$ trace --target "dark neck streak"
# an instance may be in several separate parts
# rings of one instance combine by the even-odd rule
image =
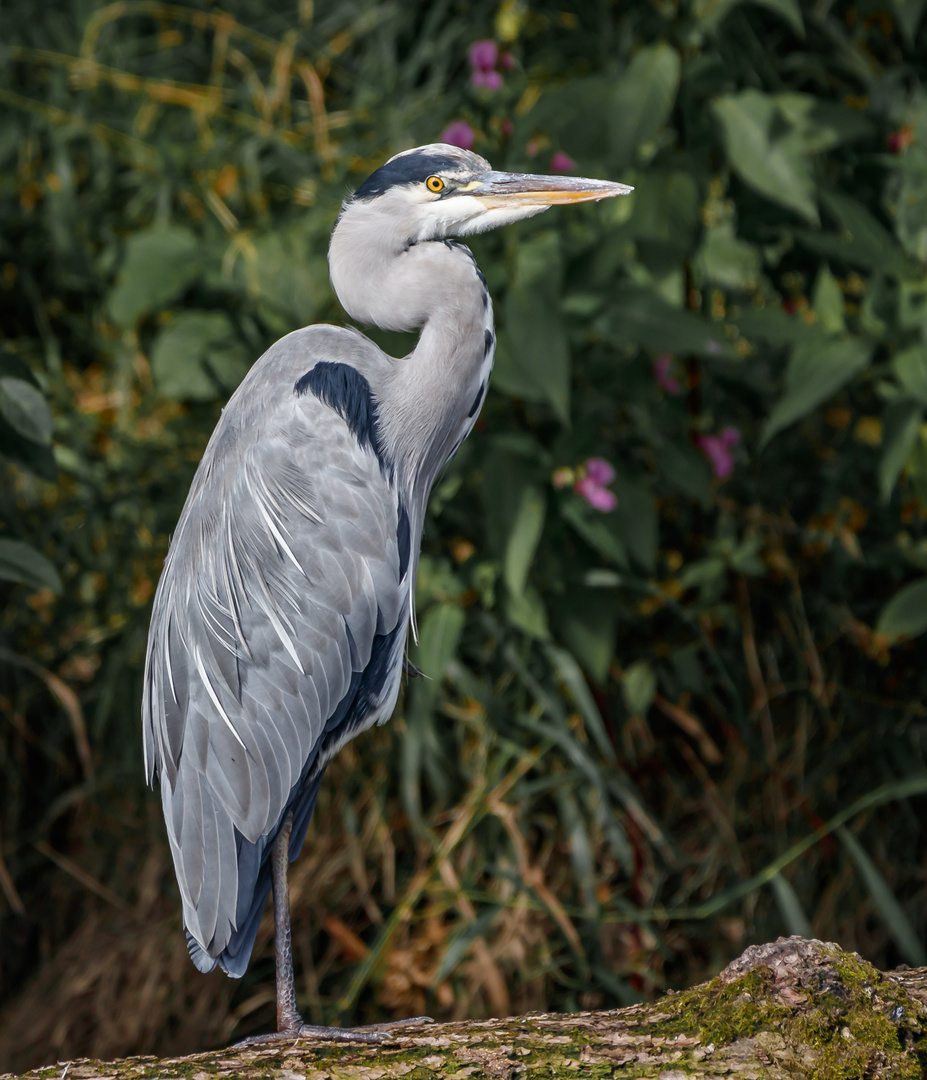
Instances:
[[[432,294],[432,303],[414,351],[395,363],[389,385],[384,388],[380,414],[386,440],[404,489],[423,506],[435,478],[456,447],[480,382],[480,375],[486,354],[486,328],[492,326],[492,313],[484,278],[468,248],[451,240],[415,244],[406,255],[417,263],[412,277],[417,286],[424,280]]]

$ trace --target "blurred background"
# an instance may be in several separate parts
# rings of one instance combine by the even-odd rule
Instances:
[[[152,592],[193,472],[223,403],[254,359],[282,333],[317,320],[344,321],[327,282],[326,244],[342,198],[392,153],[441,138],[475,149],[501,168],[607,177],[635,185],[631,198],[556,211],[472,242],[495,300],[500,342],[495,377],[477,429],[448,468],[431,499],[418,592],[422,642],[412,659],[433,678],[408,685],[392,723],[351,743],[331,765],[292,885],[298,989],[311,1022],[359,1022],[424,1012],[441,1019],[621,1005],[708,978],[747,945],[793,931],[835,941],[883,967],[925,963],[927,762],[927,344],[927,3],[923,0],[633,0],[566,5],[542,0],[192,0],[52,1],[4,4],[0,29],[0,1072],[82,1055],[193,1052],[272,1026],[272,925],[268,912],[247,977],[200,976],[188,961],[158,796],[144,787],[139,720],[141,673]],[[411,340],[380,333],[381,345],[402,356]]]

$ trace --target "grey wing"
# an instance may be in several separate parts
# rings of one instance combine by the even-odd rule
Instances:
[[[160,776],[165,817],[188,930],[212,958],[220,955],[251,900],[240,895],[238,853],[243,838],[253,844],[274,831],[301,781],[308,779],[358,676],[370,663],[375,641],[388,641],[393,656],[378,659],[386,671],[355,730],[386,719],[395,704],[408,618],[408,587],[396,540],[403,510],[387,471],[369,446],[362,446],[340,413],[311,394],[297,396],[289,379],[261,402],[256,376],[250,391],[245,384],[226,409],[201,464],[175,535],[155,599],[145,677],[144,736],[148,776]]]

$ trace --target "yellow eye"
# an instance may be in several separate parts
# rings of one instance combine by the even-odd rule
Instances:
[[[445,183],[440,177],[433,175],[427,178],[425,182],[426,186],[431,192],[436,193],[441,192],[445,187]]]

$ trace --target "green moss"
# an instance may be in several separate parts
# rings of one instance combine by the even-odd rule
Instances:
[[[806,1004],[782,1005],[774,988],[773,970],[761,965],[725,986],[718,977],[705,988],[675,995],[660,1002],[660,1009],[671,1017],[647,1028],[655,1035],[697,1034],[703,1046],[713,1042],[718,1047],[768,1031],[785,1040],[786,1053],[801,1054],[800,1075],[811,1080],[857,1080],[877,1067],[895,1080],[919,1080],[927,1074],[927,1038],[920,1038],[912,1046],[904,1044],[897,1025],[891,1018],[893,1010],[904,1009],[903,1029],[915,1037],[923,1034],[918,1003],[901,987],[855,956],[828,953],[835,979],[793,990],[806,996]]]
[[[659,1003],[661,1011],[672,1012],[672,1019],[658,1023],[655,1030],[661,1035],[691,1034],[699,1036],[703,1046],[713,1043],[717,1046],[729,1044],[741,1038],[751,1037],[763,1030],[777,1029],[794,1011],[771,1000],[768,985],[772,978],[770,969],[762,966],[753,969],[741,978],[725,986],[717,977],[705,989],[698,988],[666,998]]]

